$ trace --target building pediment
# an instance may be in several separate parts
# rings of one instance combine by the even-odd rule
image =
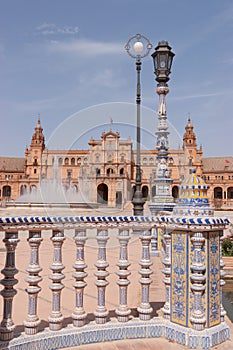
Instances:
[[[109,131],[105,133],[104,131],[101,136],[101,137],[103,140],[110,139],[119,139],[120,137],[120,136],[119,132],[114,132],[110,129]]]

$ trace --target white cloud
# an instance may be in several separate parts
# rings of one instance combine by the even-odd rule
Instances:
[[[59,27],[56,25],[52,23],[44,23],[42,24],[36,28],[37,32],[43,35],[49,35],[64,34],[73,35],[78,33],[79,32],[79,28],[76,26],[73,27],[69,26]]]
[[[50,50],[57,53],[61,53],[74,54],[86,56],[93,56],[111,54],[119,53],[119,52],[123,51],[123,44],[120,43],[106,42],[95,41],[82,39],[76,39],[78,40],[60,41],[51,41],[50,44]]]
[[[105,69],[101,71],[91,75],[89,74],[82,74],[79,80],[80,84],[82,88],[91,86],[92,88],[95,87],[117,88],[125,84],[125,80],[117,74],[117,73],[110,69]]]
[[[196,94],[183,96],[171,97],[172,100],[181,100],[190,99],[199,98],[210,97],[223,95],[224,93],[221,91],[222,92],[210,93]]]

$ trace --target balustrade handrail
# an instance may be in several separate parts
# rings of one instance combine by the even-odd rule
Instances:
[[[85,225],[99,227],[103,224],[109,227],[117,227],[120,225],[130,225],[134,227],[146,227],[144,228],[153,227],[166,227],[167,224],[172,225],[176,227],[180,225],[195,225],[207,225],[224,226],[230,223],[229,219],[224,217],[222,218],[215,217],[211,218],[199,217],[182,217],[184,218],[167,216],[22,216],[12,217],[0,217],[0,231],[4,231],[12,227],[16,228],[17,226],[21,230],[27,230],[31,227],[43,227],[43,230],[51,229],[53,225],[71,226],[71,228],[76,226]]]

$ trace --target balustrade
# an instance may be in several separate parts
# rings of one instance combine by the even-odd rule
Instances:
[[[4,244],[6,249],[4,266],[2,270],[3,278],[1,282],[3,288],[1,292],[3,299],[3,317],[0,328],[0,350],[10,341],[11,349],[16,350],[17,346],[33,342],[36,347],[49,349],[76,346],[83,344],[117,339],[164,336],[172,340],[167,323],[172,325],[171,304],[172,245],[176,244],[177,260],[182,249],[180,241],[172,240],[174,220],[164,217],[131,217],[38,217],[0,218],[0,231],[5,232]],[[203,297],[209,291],[206,286],[208,274],[202,251],[206,239],[201,232],[194,232],[190,237],[192,260],[190,267],[190,292],[193,296],[193,302],[190,314],[190,320],[193,330],[202,331],[206,326],[205,303]],[[165,247],[164,269],[165,303],[162,309],[163,317],[153,317],[153,300],[150,296],[150,286],[153,280],[153,259],[160,259],[150,255],[153,230],[161,230]],[[19,270],[22,277],[21,267],[16,264],[17,253],[20,247],[16,250],[20,234],[20,241],[24,242],[24,235],[28,235],[28,256],[29,260],[26,270],[24,301],[28,300],[27,309],[21,323],[28,338],[23,334],[14,338],[14,314],[21,305],[17,305],[17,280],[15,276]],[[223,263],[220,255],[220,294],[223,284]],[[39,303],[46,299],[47,304],[46,311],[51,308],[51,312],[41,312]],[[116,257],[113,253],[111,244],[113,237],[118,242]],[[221,335],[221,341],[226,340],[229,336],[224,326]],[[225,311],[221,303],[220,313],[222,325],[224,323]],[[214,235],[210,249],[218,249]],[[138,278],[131,277],[132,271],[138,271]],[[23,294],[21,286],[23,282],[20,277],[19,293]],[[68,243],[71,250],[63,256]],[[43,252],[45,240],[47,255]],[[189,344],[185,334],[185,340],[182,344]],[[129,291],[134,297],[128,300]],[[50,243],[48,239],[48,232],[51,232]],[[51,274],[45,273],[49,267]],[[176,239],[180,239],[179,230]],[[67,295],[69,289],[69,301]],[[70,272],[71,278],[67,277]],[[90,297],[92,301],[89,306]]]

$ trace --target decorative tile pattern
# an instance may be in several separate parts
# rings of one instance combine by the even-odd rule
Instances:
[[[126,339],[155,338],[164,337],[169,340],[188,347],[190,349],[203,349],[208,350],[212,347],[217,345],[225,341],[230,338],[230,332],[228,326],[224,323],[207,330],[201,331],[194,331],[187,328],[164,320],[159,317],[149,321],[140,321],[132,320],[126,324],[127,326],[123,323],[111,321],[106,324],[97,326],[93,322],[80,328],[71,326],[56,332],[52,332],[44,331],[32,336],[27,336],[21,335],[10,342],[0,342],[0,349],[9,350],[29,350],[33,349],[40,350],[52,350],[73,347],[82,349],[82,345],[89,344]]]
[[[209,299],[208,309],[209,311],[209,322],[208,326],[211,327],[216,325],[220,323],[220,308],[221,304],[220,297],[220,242],[219,231],[215,232],[209,232],[209,243],[208,256],[209,286]]]
[[[146,216],[64,216],[31,216],[25,217],[21,216],[19,217],[0,217],[0,230],[4,231],[4,227],[12,226],[13,227],[18,226],[22,229],[27,229],[31,227],[37,226],[37,224],[42,225],[48,225],[48,228],[55,224],[56,226],[63,225],[90,224],[99,224],[101,223],[114,225],[127,223],[128,224],[133,223],[142,224],[155,223],[160,224],[164,223],[169,224],[182,224],[213,225],[225,225],[230,223],[229,219],[225,218],[203,217],[189,217],[185,216],[183,217],[161,216],[154,216],[150,217]]]
[[[171,321],[179,324],[185,326],[187,325],[187,288],[188,284],[187,267],[187,238],[186,233],[178,231],[172,234],[172,248],[171,271]]]

